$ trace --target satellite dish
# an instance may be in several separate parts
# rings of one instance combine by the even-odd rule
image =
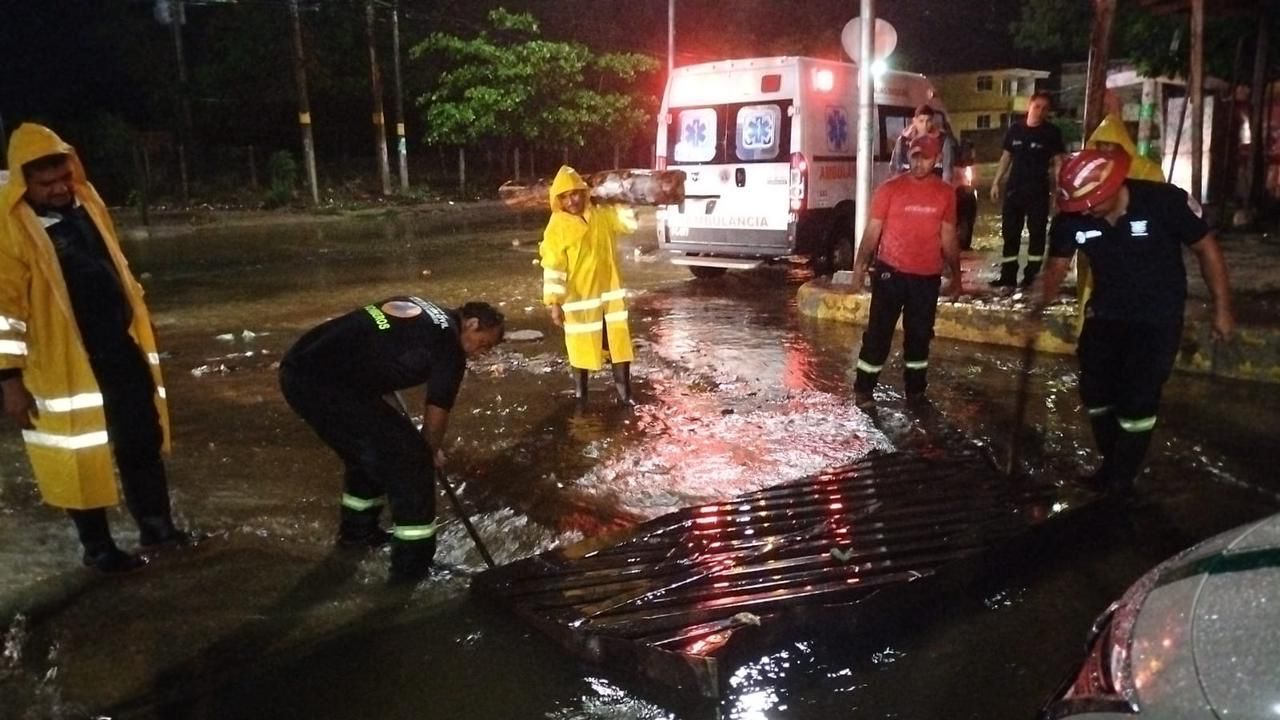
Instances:
[[[896,29],[887,21],[881,18],[875,18],[874,36],[873,61],[885,60],[896,49],[897,38]],[[861,61],[861,17],[856,17],[848,22],[843,28],[841,34],[841,43],[846,53],[855,63]]]

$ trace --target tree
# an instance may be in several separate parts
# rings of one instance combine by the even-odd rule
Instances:
[[[1185,14],[1156,15],[1139,7],[1131,0],[1118,2],[1111,56],[1129,58],[1141,72],[1151,76],[1185,76],[1190,63],[1187,18]],[[1092,3],[1084,0],[1025,0],[1020,17],[1009,26],[1016,46],[1057,61],[1083,60],[1087,55],[1092,23]],[[1256,34],[1256,18],[1249,16],[1212,14],[1206,19],[1205,36],[1206,72],[1225,78],[1232,77],[1238,39]],[[1276,20],[1274,15],[1270,19],[1274,36]]]
[[[625,144],[652,119],[652,98],[644,98],[637,87],[646,75],[659,69],[657,59],[632,53],[597,54],[580,42],[543,40],[537,21],[528,13],[512,13],[500,8],[489,12],[488,27],[471,38],[437,32],[411,49],[410,57],[419,61],[433,61],[444,68],[431,89],[417,99],[426,127],[424,140],[430,144],[464,146],[492,141],[506,148],[512,143],[532,143],[551,148],[586,146],[595,142]]]

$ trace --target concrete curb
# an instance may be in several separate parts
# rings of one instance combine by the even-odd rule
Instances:
[[[1209,322],[1190,316],[1186,321],[1181,348],[1174,368],[1181,371],[1256,382],[1280,383],[1280,332],[1272,328],[1240,326],[1234,342],[1216,349],[1211,339]],[[1020,347],[1026,342],[1018,329],[1027,312],[1025,305],[967,297],[957,302],[943,301],[939,303],[935,328],[936,336],[969,342]],[[797,302],[801,314],[819,319],[865,325],[870,300],[869,292],[853,293],[822,278],[805,283],[797,292]],[[1057,354],[1074,354],[1077,313],[1074,305],[1052,306],[1035,344],[1036,351]]]

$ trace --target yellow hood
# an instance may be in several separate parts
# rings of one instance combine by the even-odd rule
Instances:
[[[559,195],[574,190],[588,190],[589,186],[573,167],[561,166],[551,186],[549,193],[550,206],[553,212],[562,210],[559,201]]]
[[[86,176],[82,165],[74,149],[51,130],[43,126],[30,123],[23,123],[11,135],[8,148],[9,181],[0,191],[0,204],[5,212],[10,211],[25,196],[26,188],[25,177],[22,168],[27,163],[49,155],[67,155],[71,164],[73,181],[78,189],[86,185]]]
[[[1121,147],[1133,159],[1127,177],[1131,179],[1165,182],[1163,172],[1158,164],[1138,154],[1137,148],[1121,119],[1113,114],[1108,114],[1089,138],[1086,147],[1095,149],[1098,143],[1103,142],[1111,143]]]
[[[1096,148],[1099,142],[1105,142],[1119,145],[1132,157],[1137,157],[1136,145],[1130,137],[1122,120],[1113,114],[1109,114],[1103,119],[1089,139],[1086,146],[1090,148]]]

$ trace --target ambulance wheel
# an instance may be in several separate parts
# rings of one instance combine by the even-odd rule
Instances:
[[[836,214],[827,232],[824,244],[829,259],[830,267],[829,272],[852,269],[854,252],[853,241],[855,218],[855,209],[851,202],[843,202],[835,208]]]
[[[688,266],[691,273],[696,279],[711,279],[723,276],[727,270],[726,268],[718,267],[700,266],[692,265]]]

